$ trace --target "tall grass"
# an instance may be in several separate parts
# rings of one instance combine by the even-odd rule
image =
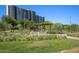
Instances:
[[[35,52],[59,52],[63,50],[70,49],[70,48],[79,47],[79,41],[77,40],[67,40],[67,38],[66,37],[62,37],[51,34],[52,35],[34,35],[30,36],[30,35],[24,32],[25,33],[20,32],[16,32],[18,33],[14,32],[13,33],[11,32],[7,33],[6,34],[4,33],[0,33],[0,52],[32,52],[30,53]]]
[[[33,35],[31,36],[25,33],[17,32],[19,33],[12,32],[14,33],[10,32],[8,34],[7,32],[5,36],[5,33],[0,34],[0,42],[9,41],[22,41],[26,40],[24,41],[37,40],[50,40],[54,39],[52,40],[57,39],[63,39],[61,38],[66,39],[66,37],[59,37],[55,35],[50,34],[52,35]]]

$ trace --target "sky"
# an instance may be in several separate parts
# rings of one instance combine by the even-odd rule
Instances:
[[[25,9],[29,9],[35,11],[36,13],[37,14],[41,16],[44,16],[46,21],[53,22],[54,23],[58,23],[69,24],[70,22],[70,16],[71,18],[71,23],[78,24],[79,24],[79,5],[17,5],[17,7]],[[0,6],[0,17],[1,17],[6,14],[6,6],[4,5],[5,6],[1,5]]]

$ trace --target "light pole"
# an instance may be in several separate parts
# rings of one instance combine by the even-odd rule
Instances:
[[[70,17],[70,34],[71,32],[71,15]]]

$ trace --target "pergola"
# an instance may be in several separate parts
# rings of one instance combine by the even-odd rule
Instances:
[[[35,26],[39,29],[40,26],[40,30],[42,26],[44,30],[46,29],[46,25],[50,26],[49,27],[49,31],[51,32],[51,30],[52,24],[50,23],[37,23]]]

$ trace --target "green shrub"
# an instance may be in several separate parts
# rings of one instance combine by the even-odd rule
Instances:
[[[3,42],[3,40],[4,39],[0,38],[0,42]]]

